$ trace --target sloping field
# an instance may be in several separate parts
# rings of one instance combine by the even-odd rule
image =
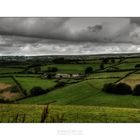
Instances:
[[[62,88],[56,90],[49,93],[50,94],[45,94],[40,96],[28,98],[23,100],[19,101],[19,103],[32,104],[45,104],[51,102],[55,102],[52,104],[69,105],[88,105],[101,106],[120,107],[134,107],[139,108],[140,106],[140,97],[138,97],[130,95],[119,95],[106,93],[101,90],[102,87],[104,83],[110,82],[114,82],[116,79],[117,78],[111,79],[99,79],[89,80],[75,84]]]
[[[127,71],[125,72],[107,72],[99,73],[95,73],[90,75],[89,78],[103,78],[116,77],[122,77],[126,75],[126,74],[130,72],[131,71]]]
[[[77,123],[82,123],[87,122],[85,123],[102,122],[110,122],[108,123],[115,122],[140,122],[140,109],[128,108],[117,108],[109,107],[89,106],[79,106],[67,105],[63,106],[57,105],[50,105],[49,108],[49,114],[46,120],[46,122],[59,122],[59,120],[58,119],[52,120],[52,116],[54,118],[56,118],[57,115],[61,116],[64,115],[63,120],[60,122]],[[18,114],[17,120],[16,122],[23,122],[22,117],[23,113],[25,117],[24,119],[24,122],[40,122],[41,114],[43,110],[44,106],[42,105],[25,105],[5,104],[1,104],[0,107],[1,108],[0,113],[0,122],[15,122],[15,116]]]
[[[138,84],[140,84],[140,74],[133,74],[129,75],[129,76],[125,78],[120,81],[121,82],[125,83],[129,85],[133,88]]]

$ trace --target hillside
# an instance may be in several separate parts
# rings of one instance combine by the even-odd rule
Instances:
[[[140,106],[140,97],[129,95],[119,95],[106,93],[101,90],[102,87],[104,83],[108,82],[112,82],[116,80],[116,78],[111,78],[113,79],[97,79],[89,80],[85,81],[58,89],[47,94],[35,97],[31,97],[20,101],[17,103],[26,104],[46,104],[50,102],[55,102],[52,104],[67,105],[91,105],[116,107],[132,107],[139,108]]]

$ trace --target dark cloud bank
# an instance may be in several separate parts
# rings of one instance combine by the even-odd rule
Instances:
[[[130,18],[125,18],[0,18],[0,55],[29,55],[62,54],[68,55],[71,54],[91,54],[114,53],[119,53],[140,52],[140,18]]]

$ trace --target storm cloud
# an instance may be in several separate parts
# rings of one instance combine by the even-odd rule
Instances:
[[[139,29],[140,22],[140,18],[69,18],[63,17],[65,18],[61,18],[57,17],[59,18],[0,18],[0,34],[3,35],[14,35],[21,36],[34,37],[50,39],[55,39],[67,41],[74,41],[89,42],[87,41],[96,42],[123,42],[128,42],[137,43],[137,38],[133,39],[133,31]]]
[[[50,18],[24,18],[15,17],[11,18],[0,18],[0,55],[33,55],[56,54],[94,54],[109,53],[140,52],[140,18],[136,17],[130,18],[132,17],[120,18],[111,18],[107,17],[101,18],[72,18],[60,17],[54,18],[56,17]]]

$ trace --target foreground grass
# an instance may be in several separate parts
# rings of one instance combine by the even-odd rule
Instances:
[[[54,119],[56,115],[64,115],[64,119],[63,122],[72,123],[82,123],[105,122],[110,122],[108,123],[115,122],[140,122],[140,109],[120,108],[107,107],[91,106],[79,106],[67,105],[63,106],[57,105],[50,105],[49,108],[49,115],[47,119],[47,122],[53,122],[51,118],[54,117]],[[41,114],[44,107],[43,105],[25,105],[7,104],[1,104],[0,107],[0,122],[12,122],[12,118],[18,113],[19,115],[24,113],[26,114],[25,121],[26,122],[40,122]],[[17,122],[20,122],[20,116]],[[55,121],[58,122],[60,121]]]

